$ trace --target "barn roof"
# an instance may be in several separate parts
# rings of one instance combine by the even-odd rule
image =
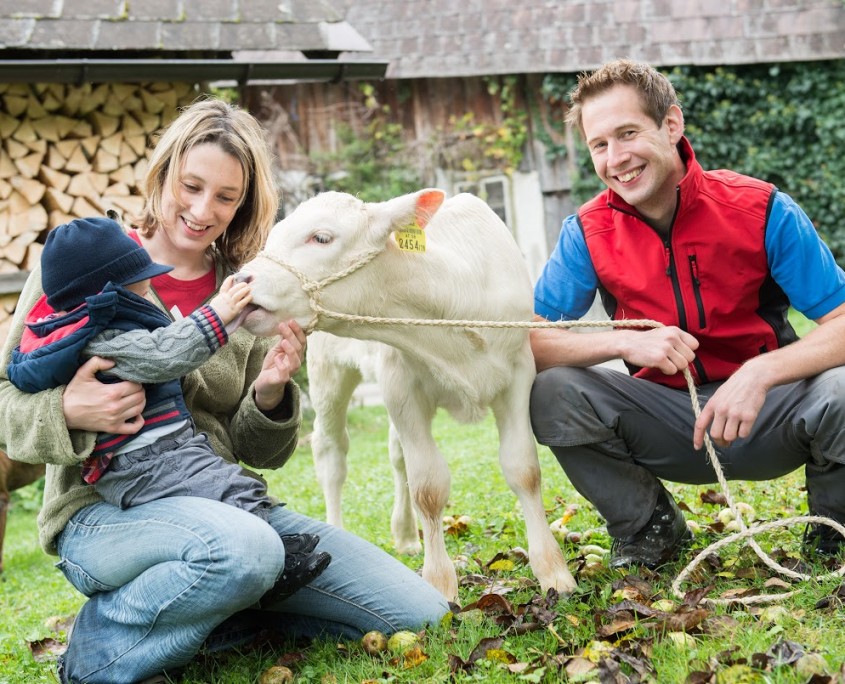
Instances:
[[[660,65],[696,64],[701,65],[813,60],[845,58],[845,3],[838,0],[521,0],[353,0],[346,17],[373,47],[374,55],[389,61],[387,78],[434,78],[517,73],[576,72],[595,67],[613,58],[629,57]]]
[[[340,54],[371,53],[371,44],[345,20],[345,2],[335,0],[109,0],[0,0],[0,46],[2,54],[0,81],[44,79],[46,75],[59,80],[137,80],[145,78],[175,77],[176,70],[204,67],[198,80],[205,80],[209,69],[229,67],[222,77],[253,81],[256,76],[245,69],[231,73],[232,63],[278,65],[262,78],[305,78],[305,72],[323,73],[316,61],[336,60]],[[386,63],[364,55],[340,74],[335,67],[333,78],[357,73],[365,78],[383,75]],[[145,60],[153,61],[149,69],[168,64],[168,70],[142,77],[122,62],[131,59],[139,69]],[[254,59],[258,51],[271,52],[275,59]],[[33,62],[33,78],[28,78],[23,62]],[[375,68],[362,72],[356,64],[370,62]],[[45,73],[44,66],[54,67]]]

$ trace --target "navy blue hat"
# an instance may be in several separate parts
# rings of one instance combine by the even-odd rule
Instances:
[[[48,233],[41,256],[42,286],[47,298],[47,302],[55,311],[69,311],[83,302],[86,297],[99,293],[109,281],[122,285],[127,285],[171,271],[172,267],[154,263],[146,250],[128,236],[117,222],[107,218],[96,217],[73,220],[57,227]]]

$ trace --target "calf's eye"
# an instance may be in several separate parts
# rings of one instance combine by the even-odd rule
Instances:
[[[332,236],[326,233],[317,233],[313,235],[312,239],[316,242],[320,244],[328,244],[332,242]]]

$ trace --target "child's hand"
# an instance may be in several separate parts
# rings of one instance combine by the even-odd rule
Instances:
[[[245,281],[235,282],[235,276],[229,276],[224,280],[218,293],[208,304],[214,309],[225,325],[231,322],[252,300],[252,283]]]

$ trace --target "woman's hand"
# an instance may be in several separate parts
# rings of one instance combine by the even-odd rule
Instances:
[[[266,413],[271,411],[279,405],[284,397],[285,387],[288,382],[301,366],[304,356],[306,344],[306,336],[297,322],[292,320],[278,324],[280,339],[269,351],[265,357],[262,369],[255,382],[255,403],[260,410]]]
[[[144,389],[139,383],[124,381],[111,384],[102,383],[94,376],[98,371],[107,370],[114,366],[114,362],[100,357],[93,357],[80,367],[65,389],[63,395],[63,413],[68,428],[96,432],[107,432],[117,434],[136,434],[144,424],[142,416],[146,401]]]

